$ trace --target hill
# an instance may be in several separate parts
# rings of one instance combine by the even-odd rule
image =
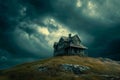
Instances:
[[[47,59],[34,62],[21,64],[22,65],[18,65],[12,68],[0,71],[0,80],[120,80],[120,66],[119,62],[117,62],[107,58],[93,58],[89,57],[71,56],[58,56],[60,57],[55,57]]]

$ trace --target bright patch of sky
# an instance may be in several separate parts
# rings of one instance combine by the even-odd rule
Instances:
[[[43,28],[42,29],[39,25],[38,29],[39,27],[39,33],[45,36],[45,40],[49,43],[48,44],[50,47],[54,45],[52,44],[57,41],[58,41],[61,36],[68,36],[69,33],[74,34],[77,32],[74,32],[67,28],[67,27],[56,20],[54,18],[46,17],[43,21],[43,23],[47,26]],[[57,28],[55,30],[51,28],[54,28],[52,27]],[[51,26],[48,25],[53,25]],[[44,35],[43,33],[44,31]]]
[[[82,6],[82,4],[81,0],[77,0],[76,4],[76,8],[77,6],[78,8]]]
[[[48,28],[44,27],[38,27],[37,29],[39,33],[40,33],[47,36],[48,35],[51,33],[49,32]]]
[[[90,0],[87,4],[87,8],[83,10],[84,15],[85,14],[89,17],[94,18],[98,18],[99,17],[99,13],[97,12],[97,8],[96,4],[91,1]]]

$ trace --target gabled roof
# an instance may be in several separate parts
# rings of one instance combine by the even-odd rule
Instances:
[[[77,38],[81,43],[80,37],[77,35],[75,35],[71,38]]]
[[[70,44],[70,47],[73,47],[83,49],[88,49],[88,48],[81,44],[79,45]]]
[[[65,41],[69,41],[69,37],[63,36],[59,39],[63,39]],[[71,37],[72,39],[77,38],[81,43],[81,41],[78,35],[75,35]]]
[[[54,43],[54,45],[59,45],[59,42],[62,42],[64,45],[64,42],[69,42],[66,44],[68,45],[63,47],[73,47],[83,49],[87,49],[87,47],[83,46],[81,43],[81,41],[78,35],[75,35],[71,37],[62,36],[57,44],[57,42]],[[73,42],[72,44],[71,42],[70,44],[70,39],[74,41]],[[77,42],[78,41],[80,42],[77,44],[74,43],[75,42]],[[77,40],[77,41],[76,41],[76,40]]]
[[[61,39],[65,40],[63,41],[68,41],[70,39],[68,37],[64,36],[62,36]]]

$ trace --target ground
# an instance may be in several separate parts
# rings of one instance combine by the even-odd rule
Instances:
[[[120,76],[119,78],[120,72],[120,63],[107,58],[94,58],[88,57],[72,56],[58,56],[60,57],[55,57],[43,60],[37,61],[34,62],[21,64],[9,69],[3,70],[0,71],[0,80],[120,80]],[[91,69],[82,72],[78,74],[75,74],[74,72],[61,69],[60,65],[63,65],[61,64],[66,64],[79,65],[86,66],[90,68]]]

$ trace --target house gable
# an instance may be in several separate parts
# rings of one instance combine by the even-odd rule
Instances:
[[[74,35],[72,38],[72,41],[74,45],[80,45],[81,41],[78,35]]]

